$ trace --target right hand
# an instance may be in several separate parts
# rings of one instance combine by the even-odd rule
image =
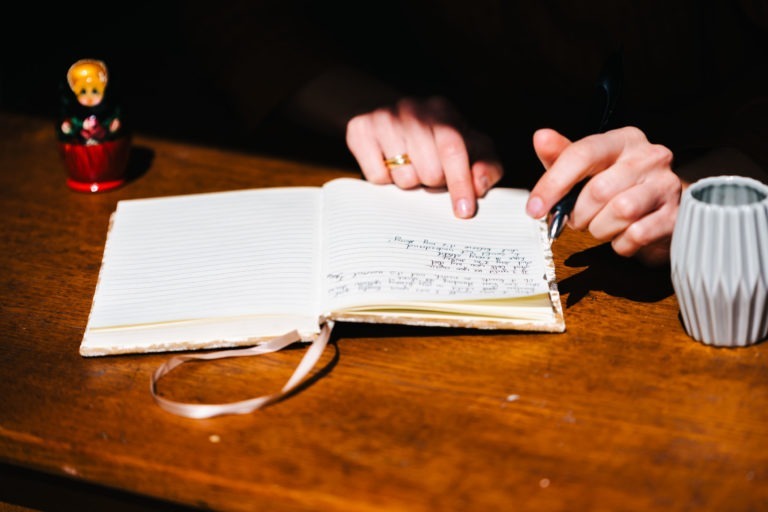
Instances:
[[[477,198],[483,197],[503,176],[503,169],[488,136],[466,128],[463,120],[445,98],[435,97],[424,100],[409,98],[400,99],[393,107],[383,107],[354,117],[347,123],[346,138],[348,147],[358,163],[366,179],[377,184],[394,183],[401,188],[408,189],[419,186],[434,187],[447,187],[451,198],[454,214],[460,218],[471,218],[477,211]],[[389,168],[385,165],[384,159],[407,153],[412,163]]]
[[[684,184],[671,168],[673,154],[667,147],[650,143],[643,132],[634,127],[623,127],[573,142],[554,130],[542,129],[536,131],[533,140],[535,150],[546,171],[532,190],[527,206],[527,212],[534,218],[542,217],[576,184],[586,178],[590,178],[579,195],[567,224],[577,230],[587,230],[598,240],[610,241],[615,253],[626,257],[635,256],[650,267],[669,262],[670,244]]]

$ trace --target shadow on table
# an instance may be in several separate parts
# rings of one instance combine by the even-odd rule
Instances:
[[[146,174],[151,166],[154,159],[154,151],[146,146],[135,145],[131,147],[126,170],[126,181],[129,183],[137,180]]]
[[[190,512],[198,509],[158,500],[63,477],[34,471],[29,469],[0,464],[0,511],[25,511],[68,512],[74,510],[81,512],[99,512],[103,511],[118,512]]]
[[[650,268],[634,259],[620,256],[613,251],[609,243],[605,243],[569,256],[564,262],[567,267],[586,267],[584,270],[559,282],[558,287],[561,294],[568,294],[566,308],[576,304],[591,291],[603,291],[611,296],[620,297],[639,302],[656,302],[672,295],[674,291],[670,277],[670,265]]]

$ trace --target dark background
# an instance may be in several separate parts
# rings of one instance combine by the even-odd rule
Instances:
[[[342,141],[333,141],[309,130],[277,119],[265,119],[259,134],[249,130],[226,94],[217,89],[191,49],[180,26],[179,7],[173,2],[138,2],[124,3],[73,4],[67,3],[39,4],[35,2],[15,5],[13,14],[5,13],[0,24],[0,112],[21,113],[50,118],[54,129],[60,106],[60,89],[70,65],[82,57],[105,60],[110,74],[108,90],[121,104],[125,122],[132,131],[164,138],[296,158],[305,158],[331,164],[349,166],[353,163]],[[298,148],[286,141],[298,139],[304,147]]]
[[[357,168],[341,137],[329,138],[273,115],[260,120],[257,131],[246,125],[242,110],[235,106],[233,98],[218,88],[188,39],[180,13],[187,6],[181,2],[138,2],[105,4],[41,3],[31,2],[15,4],[11,12],[4,13],[0,22],[0,111],[24,113],[50,118],[54,130],[60,104],[60,87],[71,64],[81,58],[104,59],[110,71],[109,92],[117,97],[122,107],[126,124],[131,130],[154,136],[347,167]],[[761,27],[745,23],[754,34],[740,31],[754,57],[738,54],[744,60],[732,66],[737,70],[751,68],[761,73],[761,83],[734,80],[736,86],[729,97],[738,99],[742,91],[751,94],[761,91],[768,98],[768,65],[765,58],[768,53],[768,25]],[[710,122],[718,127],[721,121],[706,115],[688,117],[693,120],[684,130],[675,125],[673,115],[666,116],[667,105],[658,103],[658,113],[640,109],[635,114],[656,120],[657,126],[638,121],[637,125],[662,141],[672,143],[677,136]],[[672,100],[695,98],[694,89],[703,95],[726,90],[732,71],[683,87],[666,73],[645,78],[664,82],[674,94]],[[349,24],[349,40],[364,38],[380,42],[383,49],[397,43],[400,57],[412,48],[408,35]],[[747,111],[763,113],[751,116],[750,130],[738,128],[729,140],[762,144],[768,101]],[[716,54],[729,37],[709,41],[709,33],[702,33],[701,41],[694,41],[689,49],[699,57]],[[496,142],[521,141],[526,156],[534,160],[529,144],[529,128],[544,125],[537,119],[522,133],[503,134]],[[346,21],[336,12],[324,12],[325,2],[307,2],[325,22],[335,22],[341,26]],[[585,75],[594,76],[601,60],[592,55],[584,55]],[[687,0],[695,8],[691,12],[706,12],[719,2]],[[768,2],[747,2],[768,23]],[[280,78],[263,69],[263,81],[253,80],[253,95],[259,95],[259,84]],[[390,72],[405,61],[372,60],[381,69]],[[563,119],[579,119],[559,106],[552,111]],[[371,15],[386,27],[392,20],[376,10]],[[503,120],[520,118],[519,111],[496,116]],[[433,61],[422,59],[413,63],[423,71]],[[696,69],[709,73],[708,61],[696,62]],[[687,114],[698,112],[698,106],[692,102]],[[653,28],[660,24],[653,19],[645,22]],[[574,27],[574,35],[579,36],[585,29]],[[681,56],[680,64],[689,64],[691,59]],[[398,8],[407,10],[409,2],[401,2]],[[392,6],[398,2],[388,2],[377,6]],[[480,96],[476,91],[468,97],[476,99]],[[473,3],[467,3],[468,12],[472,13]],[[198,37],[197,46],[206,41]],[[726,7],[743,3],[734,1]],[[710,23],[718,24],[716,15]],[[581,101],[586,95],[579,91]],[[520,159],[513,162],[519,168]]]
[[[220,131],[221,123],[215,123],[217,116],[228,116],[227,107],[218,101],[202,101],[206,89],[179,34],[173,3],[158,3],[154,7],[144,1],[121,7],[119,3],[76,6],[71,3],[54,3],[50,5],[18,5],[18,15],[5,14],[0,37],[2,52],[0,66],[0,105],[4,110],[25,112],[46,116],[57,116],[59,106],[59,87],[70,65],[80,58],[96,58],[106,61],[110,72],[110,87],[119,87],[121,101],[137,128],[161,135],[169,135],[210,137]],[[201,124],[200,118],[212,120]]]

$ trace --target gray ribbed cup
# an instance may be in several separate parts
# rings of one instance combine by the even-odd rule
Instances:
[[[716,176],[702,179],[689,186],[683,194],[671,243],[671,277],[686,332],[695,339],[709,345],[726,346],[748,346],[768,337],[768,185],[747,177],[737,176]]]

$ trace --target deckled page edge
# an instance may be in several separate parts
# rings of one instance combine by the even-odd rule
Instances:
[[[548,285],[550,298],[556,321],[553,326],[554,330],[551,332],[564,332],[566,328],[563,310],[559,290],[557,283],[556,268],[552,246],[552,240],[549,239],[547,220],[543,218],[539,220],[539,231],[540,241],[543,251],[547,285]]]
[[[274,339],[277,335],[272,336],[251,337],[240,340],[230,340],[208,341],[202,343],[186,342],[175,342],[161,343],[144,346],[138,351],[134,345],[117,348],[105,348],[101,346],[91,347],[86,343],[82,343],[80,349],[80,355],[87,358],[122,355],[134,355],[160,353],[166,353],[234,348],[245,348],[255,346]],[[308,343],[316,340],[318,333],[300,333],[300,342]]]

